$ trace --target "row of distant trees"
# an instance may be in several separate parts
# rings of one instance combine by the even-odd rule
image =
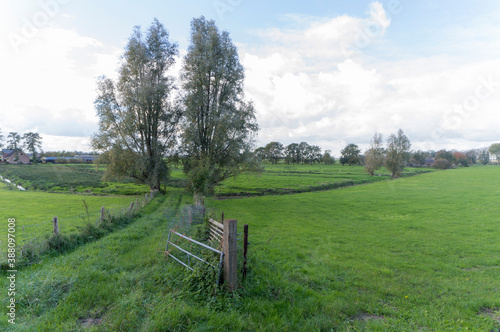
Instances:
[[[254,152],[256,158],[260,161],[267,161],[273,164],[276,164],[283,160],[287,164],[313,164],[317,163],[334,164],[336,160],[331,156],[331,152],[327,150],[322,154],[320,146],[311,145],[306,142],[296,143],[292,143],[286,146],[279,142],[269,142],[266,146],[257,148]]]
[[[366,170],[369,174],[374,175],[376,170],[384,166],[390,171],[392,176],[396,177],[400,175],[404,167],[408,165],[416,167],[431,166],[441,169],[451,168],[453,165],[467,167],[471,165],[480,164],[487,165],[490,161],[490,155],[494,155],[498,163],[500,159],[500,143],[493,144],[488,148],[468,150],[464,152],[452,150],[428,151],[419,150],[415,151],[411,150],[411,142],[401,129],[395,134],[391,134],[384,147],[382,134],[376,133],[372,139],[369,147],[363,155],[358,145],[352,143],[345,146],[338,161],[343,165],[364,165]],[[254,153],[258,160],[275,164],[282,162],[289,164],[308,164],[323,163],[332,166],[336,161],[335,157],[331,155],[331,151],[327,150],[323,153],[319,146],[311,145],[306,142],[292,143],[286,146],[279,142],[273,141],[262,147],[257,148]]]
[[[4,142],[4,137],[0,129],[0,148],[6,147],[8,149],[20,152],[21,148],[25,148],[34,156],[36,156],[37,149],[41,149],[42,138],[39,133],[31,132],[24,133],[22,136],[16,132],[9,132]],[[33,158],[33,162],[36,163],[36,158]]]

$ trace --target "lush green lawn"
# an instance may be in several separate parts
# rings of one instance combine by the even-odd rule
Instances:
[[[478,167],[429,173],[418,176],[334,190],[290,195],[209,201],[210,205],[223,210],[226,217],[238,219],[240,230],[245,223],[250,224],[249,275],[237,295],[200,298],[186,291],[185,283],[187,272],[172,260],[165,260],[162,252],[171,223],[165,217],[165,208],[177,206],[179,199],[174,195],[157,198],[148,208],[150,212],[125,228],[73,251],[20,270],[17,281],[17,330],[38,330],[153,331],[178,330],[353,331],[455,331],[460,330],[487,331],[500,328],[500,266],[499,221],[500,167]],[[6,315],[1,315],[0,325],[9,328]],[[2,275],[0,288],[7,289],[7,279]],[[1,298],[6,304],[8,299],[5,291]]]

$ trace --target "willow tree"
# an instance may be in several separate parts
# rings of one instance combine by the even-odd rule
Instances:
[[[373,176],[378,169],[384,164],[384,149],[382,146],[382,135],[376,132],[373,137],[369,148],[365,154],[365,169],[369,174]]]
[[[387,169],[391,172],[391,177],[399,177],[401,174],[408,161],[410,156],[410,152],[411,144],[409,139],[404,133],[402,129],[399,129],[397,135],[393,134],[390,135],[387,142],[388,145],[386,151],[385,165]]]
[[[226,31],[220,32],[213,21],[201,17],[192,20],[190,45],[184,60],[181,74],[183,119],[182,124],[182,145],[184,168],[194,195],[195,204],[202,205],[204,195],[213,193],[216,185],[226,179],[256,166],[252,163],[250,150],[254,133],[258,130],[253,104],[245,100],[243,91],[244,77],[244,70],[239,60],[237,49]]]
[[[140,27],[135,27],[124,52],[117,82],[105,77],[98,78],[98,96],[94,103],[99,119],[99,130],[92,138],[93,149],[104,152],[103,159],[109,163],[106,177],[131,177],[150,186],[151,190],[159,190],[161,183],[168,178],[168,168],[164,158],[175,142],[175,134],[180,113],[171,105],[171,92],[174,87],[172,78],[166,74],[175,62],[175,57],[178,53],[177,45],[170,42],[168,32],[159,21],[155,19],[143,37]]]

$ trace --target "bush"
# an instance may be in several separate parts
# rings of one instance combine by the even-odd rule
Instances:
[[[434,164],[434,168],[439,169],[447,169],[451,168],[452,165],[450,161],[446,159],[442,158],[441,159],[437,159]]]

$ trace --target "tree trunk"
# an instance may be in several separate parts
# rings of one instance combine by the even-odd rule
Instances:
[[[194,192],[193,197],[193,204],[196,206],[204,206],[204,197],[202,193],[198,192]]]

